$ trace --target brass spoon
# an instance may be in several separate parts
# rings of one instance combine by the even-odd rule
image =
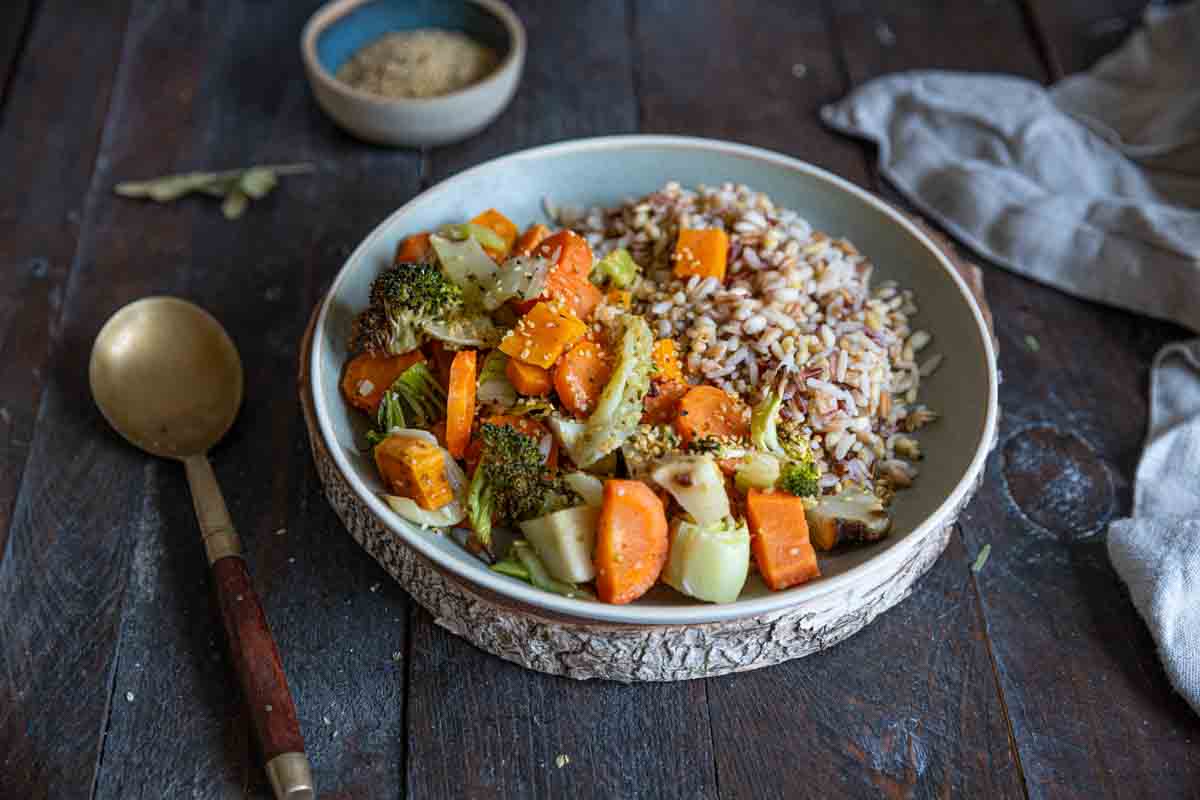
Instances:
[[[151,297],[134,302],[117,311],[99,332],[92,350],[89,373],[92,394],[104,417],[126,439],[144,451],[183,462],[215,584],[231,654],[276,798],[308,800],[314,797],[314,786],[295,709],[276,646],[241,554],[241,546],[206,453],[222,438],[234,421],[243,396],[243,370],[237,349],[219,322],[200,307],[173,297]]]

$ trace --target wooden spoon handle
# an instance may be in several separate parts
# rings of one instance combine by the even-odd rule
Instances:
[[[276,796],[293,800],[313,797],[311,778],[295,707],[277,648],[256,593],[253,589],[245,562],[241,556],[231,555],[219,559],[211,566],[231,657]]]
[[[311,800],[314,796],[314,787],[294,704],[276,645],[241,553],[240,543],[210,464],[204,455],[184,459],[197,517],[211,567],[232,663],[251,717],[255,733],[275,795],[282,800]]]

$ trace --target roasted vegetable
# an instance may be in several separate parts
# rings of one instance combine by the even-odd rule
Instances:
[[[710,602],[727,603],[735,601],[741,593],[748,575],[750,551],[750,536],[745,524],[727,518],[708,524],[700,524],[687,520],[677,519],[673,522],[669,555],[662,573],[662,580],[683,594]]]
[[[694,275],[702,278],[713,277],[722,282],[726,273],[729,239],[725,231],[718,229],[685,229],[680,230],[672,257],[674,275],[678,278],[687,278]]]
[[[502,213],[493,208],[478,215],[470,220],[471,224],[482,226],[494,232],[501,241],[501,246],[484,244],[487,253],[499,262],[508,256],[517,238],[518,230],[515,224]]]
[[[563,479],[580,497],[584,504],[590,506],[601,506],[603,497],[603,481],[588,473],[580,471],[564,474]]]
[[[779,412],[783,402],[782,395],[775,389],[766,392],[763,397],[753,409],[751,419],[751,442],[757,449],[771,453],[781,459],[795,461],[811,461],[811,453],[807,439],[793,421],[780,422]]]
[[[591,271],[591,277],[594,282],[601,284],[608,284],[617,289],[625,289],[632,285],[640,273],[640,267],[633,259],[629,252],[623,248],[619,248],[612,251],[594,265]]]
[[[502,254],[506,249],[506,243],[503,237],[490,228],[473,221],[469,223],[443,225],[437,230],[437,235],[448,240],[458,242],[471,239],[477,242],[486,250],[494,251]]]
[[[799,497],[812,497],[820,494],[819,481],[820,473],[815,463],[811,461],[789,462],[782,466],[777,486],[782,490]]]
[[[891,520],[880,499],[870,492],[855,486],[836,495],[820,497],[816,502],[807,505],[806,517],[812,542],[818,549],[829,550],[842,543],[876,541],[886,536],[890,530]]]
[[[490,351],[484,360],[478,376],[476,396],[476,402],[481,407],[503,410],[508,410],[518,401],[518,395],[507,374],[508,357],[496,348]]]
[[[479,430],[481,450],[467,497],[467,510],[477,542],[490,549],[493,522],[512,524],[542,516],[579,503],[579,498],[563,480],[549,475],[538,442],[513,426],[483,423]]]
[[[588,418],[582,435],[574,448],[570,450],[572,458],[579,467],[587,467],[615,450],[635,432],[642,416],[642,403],[650,382],[652,335],[648,325],[641,317],[626,314],[621,317],[619,327],[619,338],[616,348],[616,359],[611,376],[602,392],[594,410]]]
[[[510,382],[519,394],[526,396],[545,396],[549,394],[554,385],[550,371],[541,367],[525,363],[516,359],[509,359],[506,368],[506,374]]]
[[[558,398],[566,410],[580,418],[586,417],[593,411],[612,374],[612,361],[608,353],[597,343],[589,340],[583,340],[576,343],[558,360],[553,373],[553,382]]]
[[[650,471],[661,461],[667,457],[679,454],[679,437],[670,425],[653,425],[642,423],[636,428],[634,433],[622,444],[620,451],[630,477],[641,479],[649,476]]]
[[[587,332],[587,326],[578,320],[552,309],[550,305],[544,302],[536,304],[500,342],[500,350],[511,358],[546,369],[552,366],[566,348],[582,337]]]
[[[578,506],[560,510],[544,516],[521,522],[520,527],[529,542],[534,547],[549,573],[558,580],[574,583],[592,580],[596,576],[591,554],[594,548],[596,528],[600,511],[600,504]]]
[[[411,439],[437,449],[440,454],[445,479],[453,495],[451,501],[433,510],[424,508],[411,498],[385,493],[383,498],[397,514],[409,521],[427,527],[446,527],[460,524],[465,517],[465,502],[467,482],[464,472],[454,459],[443,449],[437,446],[436,437],[425,431],[410,429],[396,429],[387,437],[394,440]]]
[[[375,414],[385,393],[405,370],[424,358],[420,352],[414,351],[399,355],[384,355],[368,352],[360,353],[347,363],[341,384],[342,393],[347,401],[353,406],[369,413]]]
[[[562,595],[569,598],[595,600],[595,595],[589,591],[581,588],[572,583],[555,578],[535,549],[528,541],[517,540],[512,543],[508,557],[492,566],[493,570],[525,581],[540,589]]]
[[[698,523],[703,526],[715,524],[730,516],[731,511],[722,473],[711,456],[675,456],[662,461],[650,474],[655,483],[668,491],[685,511]]]
[[[680,399],[675,426],[685,446],[697,437],[713,437],[720,440],[745,439],[750,435],[749,410],[741,399],[713,386],[701,385],[693,387]]]
[[[379,433],[385,435],[393,429],[406,427],[426,429],[445,417],[446,393],[427,365],[421,360],[407,368],[392,384],[384,394],[376,414],[376,426]]]
[[[352,344],[354,350],[396,355],[417,349],[428,324],[436,322],[445,322],[455,316],[462,306],[462,293],[435,265],[427,263],[399,263],[383,271],[372,284],[370,306],[358,315],[355,321]]]
[[[374,448],[374,458],[378,469],[387,484],[391,494],[413,500],[421,509],[436,510],[453,501],[454,495],[445,472],[442,447],[408,436],[389,436]]]
[[[655,370],[651,378],[658,383],[681,383],[684,379],[677,343],[672,339],[658,339],[654,344],[652,352]]]
[[[426,262],[431,261],[433,252],[430,243],[430,233],[418,233],[407,237],[398,244],[394,257],[394,263],[398,264],[403,263]]]
[[[751,545],[755,560],[766,584],[771,590],[779,590],[805,582],[820,575],[816,554],[810,541],[804,500],[782,492],[767,492],[751,489],[747,496],[746,507],[751,537]]]
[[[647,485],[639,481],[611,480],[605,482],[603,502],[597,527],[595,551],[593,556],[596,570],[595,584],[601,601],[616,604],[628,603],[644,594],[655,584],[666,562],[669,547],[667,522],[662,502]]]
[[[533,255],[536,249],[550,234],[550,229],[542,224],[534,224],[529,227],[517,238],[512,251],[514,255]]]
[[[752,489],[768,490],[775,487],[779,479],[781,471],[780,460],[770,453],[755,451],[748,454],[741,460],[736,469],[734,479],[736,488],[744,493]]]
[[[446,431],[447,449],[456,458],[461,458],[465,452],[470,436],[475,415],[477,379],[476,368],[477,353],[472,350],[463,350],[456,354],[450,367],[448,391],[446,401]]]

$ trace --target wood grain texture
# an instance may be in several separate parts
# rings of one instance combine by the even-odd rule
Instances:
[[[3,106],[7,93],[11,73],[23,51],[28,29],[31,24],[34,7],[32,0],[11,0],[0,7],[0,120],[3,120]]]
[[[1129,512],[1134,469],[1144,433],[1148,366],[1158,346],[1185,334],[1178,328],[1072,298],[993,267],[985,275],[997,323],[1001,374],[1001,446],[990,462],[983,490],[961,518],[964,541],[972,559],[989,543],[992,549],[985,569],[974,579],[1028,794],[1033,797],[1186,796],[1200,783],[1196,768],[1200,723],[1163,680],[1153,645],[1110,566],[1104,548],[1104,530],[1111,519]],[[894,36],[881,39],[875,16],[850,3],[838,7],[836,16],[849,71],[857,84],[883,71],[938,66],[1011,72],[1046,82],[1052,75],[1030,58],[1032,40],[1020,45],[1027,28],[1014,4],[948,4],[941,14],[882,14]],[[936,43],[963,36],[971,25],[989,33],[952,52]],[[1086,25],[1065,26],[1072,36],[1087,36]]]
[[[295,707],[276,645],[244,560],[239,556],[225,556],[212,564],[213,585],[225,629],[230,657],[264,762],[284,753],[304,753],[304,740],[300,731]]]
[[[6,3],[0,13],[0,150],[0,168],[4,189],[0,194],[0,561],[5,557],[5,542],[30,448],[50,352],[50,341],[61,313],[64,288],[76,250],[82,210],[88,192],[120,52],[127,13],[125,2],[110,2],[106,8],[76,8],[76,3],[49,1],[34,15],[23,2]],[[73,65],[58,64],[52,54],[63,51],[79,53]],[[8,62],[20,52],[24,55],[19,67]],[[27,19],[34,25],[24,32]]]
[[[0,163],[6,190],[0,196],[0,418],[5,443],[0,456],[0,742],[0,786],[13,797],[86,796],[90,793],[106,713],[122,594],[129,563],[131,541],[108,533],[138,519],[146,476],[126,452],[113,461],[104,457],[104,422],[92,410],[84,376],[87,347],[100,313],[60,317],[64,287],[75,253],[80,211],[86,199],[125,26],[124,5],[114,3],[104,11],[46,2],[25,47],[26,59],[14,69],[0,128]],[[79,53],[73,70],[44,59],[57,46]],[[63,371],[51,376],[48,363]]]
[[[862,184],[865,177],[861,149],[856,143],[830,134],[822,126],[817,115],[820,105],[837,99],[845,89],[827,22],[818,4],[799,5],[786,2],[730,2],[694,3],[683,0],[650,0],[636,4],[634,25],[641,131],[649,133],[677,133],[727,139],[774,149],[811,162]]]
[[[366,148],[339,131],[318,109],[291,61],[300,28],[317,3],[204,5],[142,3],[137,8],[113,122],[103,183],[104,201],[92,223],[99,232],[94,258],[109,273],[157,276],[157,284],[129,292],[174,291],[214,311],[240,348],[246,375],[246,399],[238,421],[212,458],[285,664],[321,795],[343,796],[402,782],[406,595],[340,530],[322,499],[304,445],[293,391],[297,342],[312,304],[359,238],[418,188],[419,158],[416,154]],[[144,591],[126,609],[110,724],[96,790],[101,797],[269,795],[232,671],[222,658],[222,634],[181,468],[166,463],[155,467],[157,521],[147,527],[144,560],[135,559],[131,583]],[[196,197],[168,207],[108,199],[112,182],[173,171],[310,160],[319,168],[310,176],[289,178],[236,223],[225,222],[214,202]]]

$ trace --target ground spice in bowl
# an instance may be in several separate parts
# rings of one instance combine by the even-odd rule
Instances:
[[[336,77],[354,88],[389,98],[432,98],[455,92],[482,80],[496,68],[499,60],[496,51],[483,45],[461,32],[429,28],[390,33],[365,46],[337,70]]]

